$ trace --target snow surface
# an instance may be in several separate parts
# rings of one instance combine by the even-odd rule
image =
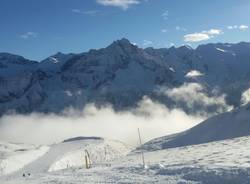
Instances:
[[[198,77],[203,75],[200,71],[194,70],[192,70],[188,72],[185,76],[188,78]]]
[[[11,173],[18,170],[22,168],[27,164],[35,160],[42,155],[48,151],[49,147],[47,146],[39,146],[20,144],[8,143],[0,142],[0,176],[3,175]]]
[[[221,52],[229,52],[220,48],[217,48],[215,49]]]
[[[248,184],[250,180],[250,158],[249,153],[250,137],[249,136],[198,145],[148,152],[145,153],[145,157],[147,168],[142,168],[140,153],[133,153],[108,162],[112,166],[97,164],[88,170],[81,166],[71,167],[67,169],[59,170],[51,172],[43,171],[35,173],[30,170],[31,176],[22,177],[22,172],[17,172],[13,174],[0,177],[1,184],[38,184],[53,183],[57,184],[61,183],[65,184],[74,183],[78,184],[87,183],[155,183],[186,184]],[[39,167],[36,161],[31,163],[35,167]],[[68,150],[72,150],[70,143],[67,143]],[[65,155],[63,150],[62,152],[58,152],[59,156]],[[120,148],[120,144],[112,146]],[[67,159],[67,156],[62,158]],[[59,146],[61,144],[53,146]]]
[[[61,143],[48,146],[39,146],[9,143],[0,143],[0,154],[1,158],[0,163],[0,174],[3,175],[9,174],[16,175],[21,175],[24,173],[41,173],[55,171],[64,169],[69,168],[80,167],[85,164],[85,150],[87,150],[91,156],[91,160],[93,165],[104,164],[104,165],[129,153],[132,148],[119,141],[116,141],[93,137],[88,137],[80,139],[80,136],[76,139],[68,139]]]
[[[166,136],[154,139],[144,144],[142,147],[145,150],[151,151],[156,150],[170,148],[199,144],[228,139],[245,136],[250,136],[250,103],[237,109],[224,113],[214,116],[206,120],[186,131],[173,135]]]
[[[117,141],[103,140],[94,140],[96,139],[89,141],[79,141],[73,144],[78,147],[74,150],[70,149],[70,151],[66,150],[68,151],[62,156],[58,158],[57,158],[56,162],[53,163],[48,170],[49,172],[54,171],[65,169],[71,167],[83,167],[81,166],[85,163],[84,156],[85,156],[84,151],[87,150],[91,156],[91,160],[93,165],[104,164],[117,159],[129,153],[130,149],[132,149],[122,143]],[[68,144],[72,145],[72,143],[67,143],[64,145],[68,150]]]

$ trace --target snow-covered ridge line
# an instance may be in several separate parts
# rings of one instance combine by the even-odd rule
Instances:
[[[99,106],[110,104],[117,110],[128,109],[136,106],[145,95],[155,100],[162,98],[161,102],[165,105],[169,107],[177,105],[180,108],[189,113],[199,114],[198,110],[205,111],[205,113],[210,113],[207,109],[195,108],[187,108],[158,93],[157,89],[161,87],[171,88],[175,88],[187,82],[196,82],[207,87],[207,92],[215,90],[221,95],[230,96],[226,99],[228,104],[237,107],[240,105],[240,96],[242,92],[250,88],[249,80],[250,56],[250,43],[243,42],[234,44],[221,44],[223,43],[201,45],[194,49],[186,46],[157,49],[151,48],[142,49],[132,44],[126,39],[122,39],[114,42],[105,48],[97,50],[92,49],[88,52],[77,54],[68,54],[58,53],[40,62],[33,62],[21,57],[4,53],[0,55],[0,116],[8,112],[27,113],[36,112],[61,113],[66,109],[70,107],[81,110],[89,103],[95,103]],[[218,112],[219,107],[213,109],[209,107],[213,114]],[[200,71],[195,73],[191,71]]]

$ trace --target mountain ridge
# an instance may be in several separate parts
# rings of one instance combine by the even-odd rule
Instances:
[[[197,83],[207,88],[206,92],[217,90],[219,95],[226,94],[227,103],[236,107],[240,105],[240,97],[243,91],[250,88],[249,78],[250,68],[250,43],[242,42],[235,44],[222,43],[201,45],[195,49],[186,46],[156,49],[152,48],[147,48],[143,49],[133,44],[128,40],[124,38],[123,39],[115,41],[108,46],[97,50],[91,49],[90,51],[77,54],[64,54],[59,52],[39,62],[29,60],[22,57],[6,53],[0,53],[0,107],[1,115],[10,111],[15,111],[19,113],[42,112],[48,112],[59,113],[70,107],[77,109],[82,109],[87,103],[94,103],[99,106],[107,104],[111,104],[116,110],[119,110],[136,107],[137,104],[145,95],[171,108],[179,108],[192,113],[197,113],[195,109],[188,109],[172,99],[155,91],[159,88],[171,89],[179,87],[186,83]],[[196,76],[189,75],[193,73],[201,74]],[[217,112],[217,106],[212,111]],[[19,62],[23,65],[14,64]]]

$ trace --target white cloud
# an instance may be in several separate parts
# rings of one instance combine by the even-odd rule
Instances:
[[[169,12],[167,11],[163,12],[162,15],[163,19],[167,20],[169,15]]]
[[[153,42],[149,40],[143,40],[143,46],[148,46],[153,44]]]
[[[247,90],[242,93],[241,100],[242,105],[245,105],[249,103],[250,101],[250,89]]]
[[[77,9],[72,9],[71,11],[75,13],[77,13],[81,14],[83,12],[81,10]]]
[[[179,27],[181,26],[176,26],[175,29],[177,31],[187,31],[187,29],[185,28]]]
[[[58,142],[71,137],[82,136],[98,136],[121,140],[129,144],[136,145],[138,139],[137,134],[137,128],[140,128],[143,139],[144,142],[154,138],[182,131],[188,129],[204,120],[204,117],[187,115],[186,113],[178,109],[171,110],[161,104],[154,102],[150,99],[146,97],[138,104],[138,108],[130,111],[116,112],[109,106],[98,109],[93,104],[89,104],[82,112],[69,112],[63,116],[52,114],[39,114],[35,113],[28,115],[6,115],[0,119],[0,140],[31,143],[44,144],[50,144],[56,142]]]
[[[187,42],[198,42],[208,40],[210,39],[210,36],[208,34],[202,33],[192,33],[194,34],[190,34],[184,35],[184,41]]]
[[[247,25],[240,25],[239,28],[241,30],[245,30],[249,28]]]
[[[73,9],[71,10],[73,13],[87,15],[91,15],[91,16],[95,15],[100,11],[94,10],[83,11],[79,9]]]
[[[166,29],[162,29],[161,32],[164,33],[168,32],[168,30]]]
[[[221,113],[232,109],[232,107],[228,105],[227,104],[225,100],[225,95],[218,96],[216,95],[216,91],[212,91],[213,95],[213,96],[207,94],[205,89],[201,84],[197,83],[185,83],[181,86],[176,88],[170,89],[161,89],[161,92],[175,101],[176,104],[181,104],[181,106],[185,106],[189,109],[200,109],[200,114],[208,116],[215,115],[213,114],[209,114],[209,112],[208,111],[204,111],[204,109],[210,109],[212,106],[213,112],[211,113],[218,112],[216,113]]]
[[[29,32],[22,34],[20,37],[24,39],[35,38],[36,38],[38,34],[34,32]]]
[[[129,6],[137,4],[141,3],[140,2],[139,0],[97,0],[97,4],[98,3],[105,6],[110,6],[122,8],[123,10],[127,10],[129,7]]]
[[[209,35],[218,35],[223,33],[222,30],[216,29],[211,29],[207,31],[203,31],[201,32]]]
[[[236,25],[232,26],[228,26],[227,29],[231,30],[234,29],[238,29],[238,26]]]
[[[109,106],[98,108],[92,104],[87,105],[83,111],[77,111],[70,109],[63,114],[65,115],[47,114],[43,114],[33,113],[29,115],[17,115],[19,114],[6,115],[0,118],[0,140],[7,141],[30,143],[39,144],[50,144],[56,142],[58,142],[71,137],[82,136],[99,136],[123,141],[129,144],[136,145],[138,140],[137,133],[137,128],[140,128],[143,139],[143,142],[150,140],[150,139],[183,131],[196,125],[208,117],[206,115],[189,115],[182,110],[177,108],[173,109],[172,110],[161,104],[153,101],[147,97],[144,97],[142,101],[138,103],[138,107],[129,111],[118,112],[114,111],[112,107]],[[171,90],[165,88],[164,93],[177,101],[183,101],[191,108],[198,103],[204,105],[217,105],[223,107],[227,106],[224,100],[224,96],[210,97],[204,93],[204,89],[200,84],[192,83],[190,84],[185,84],[179,88],[175,88]]]
[[[239,30],[243,31],[249,28],[249,26],[245,25],[241,25],[237,26],[239,25],[235,25],[233,26],[227,26],[227,29],[232,30],[238,29]]]
[[[216,35],[224,34],[223,33],[223,31],[219,29],[211,29],[209,30],[208,30],[196,33],[184,35],[184,41],[187,42],[197,42],[204,41],[208,40],[212,38]]]

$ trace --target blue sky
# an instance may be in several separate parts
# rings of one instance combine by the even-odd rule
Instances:
[[[250,41],[250,1],[248,0],[1,0],[0,13],[1,32],[0,37],[0,52],[8,52],[22,55],[30,59],[41,60],[59,51],[67,53],[72,52],[77,53],[87,51],[92,48],[101,48],[106,46],[115,40],[125,37],[134,43],[141,47],[169,47],[173,45],[179,46],[185,44],[189,44],[194,47],[200,44],[212,42],[229,42]]]

